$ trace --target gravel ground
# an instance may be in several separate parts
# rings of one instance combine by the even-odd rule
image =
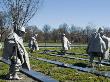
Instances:
[[[19,76],[23,78],[22,80],[6,80],[6,82],[41,82],[39,81],[34,79],[30,77],[29,77],[26,75],[22,73],[19,73]],[[4,80],[5,80],[5,79],[4,78]]]

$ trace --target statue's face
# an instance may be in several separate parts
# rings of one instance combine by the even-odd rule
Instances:
[[[19,30],[19,36],[22,37],[24,36],[25,32]]]
[[[104,31],[100,31],[101,36],[105,35],[104,34]]]

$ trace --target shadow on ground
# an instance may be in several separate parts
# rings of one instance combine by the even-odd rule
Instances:
[[[88,65],[83,63],[75,63],[74,66],[84,67],[88,67]]]
[[[3,80],[7,80],[6,77],[6,75],[0,75],[0,79]]]

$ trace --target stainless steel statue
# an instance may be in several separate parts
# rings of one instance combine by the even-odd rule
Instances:
[[[16,32],[13,32],[9,34],[5,40],[4,45],[3,58],[7,60],[10,60],[11,62],[10,69],[9,67],[9,72],[7,78],[10,79],[14,79],[18,80],[21,79],[18,75],[19,70],[21,67],[21,65],[23,69],[24,68],[28,70],[30,70],[30,66],[29,59],[27,51],[26,51],[24,46],[23,43],[23,38],[22,37],[24,36],[25,32],[25,28],[23,27],[21,27],[17,29]]]
[[[31,50],[31,52],[38,50],[39,50],[38,43],[36,37],[37,39],[38,34],[34,34],[30,39],[29,43],[29,47]]]
[[[67,38],[66,37],[64,33],[62,36],[62,48],[64,52],[65,55],[66,53],[66,51],[70,49],[71,49],[71,44]]]
[[[110,38],[106,37],[104,34],[104,29],[103,28],[99,28],[98,31],[92,34],[89,40],[87,51],[88,55],[89,53],[90,61],[90,66],[94,67],[93,61],[94,57],[98,57],[99,65],[98,63],[99,67],[101,64],[101,60],[104,59],[109,59],[109,51],[110,45],[109,47],[110,39]]]

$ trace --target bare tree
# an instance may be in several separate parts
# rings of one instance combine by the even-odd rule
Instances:
[[[58,30],[54,28],[53,30],[52,28],[51,35],[52,35],[51,38],[54,42],[58,42],[59,40],[59,34]]]
[[[68,30],[69,26],[65,23],[60,25],[59,24],[59,29],[60,33],[63,33],[68,34]]]
[[[6,13],[5,13],[1,11],[0,14],[0,41],[2,41],[3,35],[8,29],[9,28],[8,23],[8,19],[6,18],[8,18]]]
[[[49,35],[51,27],[52,26],[45,24],[47,25],[44,25],[43,29],[42,29],[44,33],[44,37],[45,45],[46,47],[46,43],[48,39],[49,41]]]
[[[4,4],[3,6],[6,7],[4,9],[9,15],[10,20],[11,18],[10,24],[11,22],[12,26],[14,28],[15,32],[16,30],[19,26],[23,26],[27,24],[27,23],[35,14],[38,10],[41,2],[43,0],[2,0]]]

